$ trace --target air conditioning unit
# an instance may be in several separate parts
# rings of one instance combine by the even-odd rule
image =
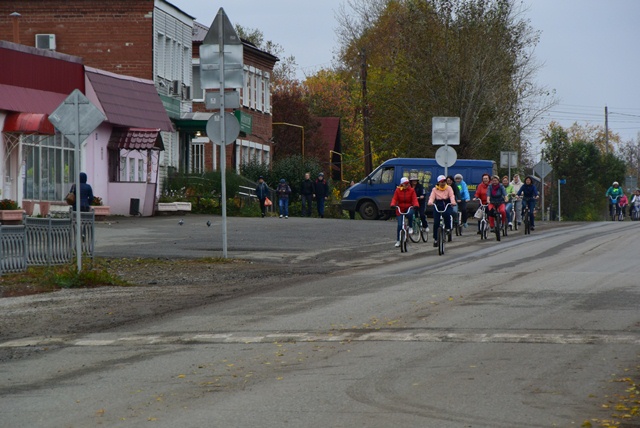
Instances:
[[[191,98],[191,87],[189,86],[184,86],[182,89],[182,99],[185,100],[190,100]]]
[[[173,94],[174,96],[180,94],[180,81],[176,80],[172,80],[171,83],[170,90],[172,95]]]
[[[56,38],[55,34],[35,34],[35,47],[41,49],[56,50]]]

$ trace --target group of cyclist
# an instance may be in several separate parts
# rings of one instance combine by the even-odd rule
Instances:
[[[632,219],[638,219],[640,212],[640,189],[636,189],[631,201],[630,201],[617,181],[614,181],[604,195],[608,198],[609,210],[609,214],[612,219],[618,219],[622,220],[626,215],[626,209],[628,205],[630,208],[629,214]]]
[[[433,209],[433,231],[434,247],[438,245],[438,229],[442,220],[448,229],[452,224],[452,214],[457,218],[460,209],[462,226],[467,228],[468,216],[466,205],[471,199],[468,187],[461,174],[457,174],[453,177],[441,175],[437,177],[436,185],[427,199],[426,191],[419,181],[418,176],[403,177],[391,200],[391,207],[395,207],[397,222],[396,247],[401,246],[400,233],[404,226],[404,217],[407,217],[409,225],[413,225],[413,216],[415,210],[420,217],[422,226],[425,232],[429,231],[425,212],[427,206],[434,206],[438,209]],[[487,208],[491,228],[502,226],[495,224],[496,211],[501,214],[503,226],[507,225],[511,228],[513,220],[521,224],[523,214],[527,206],[531,230],[535,230],[534,217],[534,212],[538,191],[531,177],[527,176],[524,182],[520,181],[519,175],[515,174],[511,183],[506,175],[501,179],[496,175],[483,174],[482,181],[476,188],[474,198]],[[640,190],[637,198],[640,205]],[[515,219],[510,217],[515,210]],[[480,220],[477,227],[480,235]],[[409,234],[414,233],[410,227]]]

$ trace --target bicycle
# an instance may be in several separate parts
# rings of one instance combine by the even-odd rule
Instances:
[[[413,226],[413,234],[409,234],[409,238],[410,238],[412,242],[417,243],[421,240],[424,242],[428,242],[428,231],[422,226],[422,222],[419,216],[419,213],[415,213],[414,217]]]
[[[450,227],[448,231],[446,228],[444,222],[444,217],[442,216],[447,210],[450,206],[450,202],[445,205],[443,210],[439,210],[436,203],[433,204],[433,210],[441,214],[438,229],[438,237],[436,242],[438,249],[438,254],[442,256],[445,252],[445,236],[450,243],[452,239],[452,235],[451,228],[452,228],[453,216],[450,216]]]
[[[526,235],[530,234],[531,230],[532,230],[530,216],[531,215],[527,198],[523,198],[523,204],[522,217],[524,228],[524,234]]]
[[[640,205],[633,205],[632,207],[631,205],[631,210],[630,217],[631,221],[636,221],[640,220]]]
[[[502,226],[501,215],[496,205],[494,205],[493,211],[493,215],[495,216],[493,232],[495,233],[497,242],[501,241],[501,235],[503,227]]]
[[[620,196],[616,196],[616,197],[609,196],[610,203],[609,206],[609,214],[611,218],[611,221],[615,221],[617,220],[621,221],[620,216],[621,218],[621,211],[619,203],[619,200]]]
[[[400,249],[402,253],[408,252],[407,245],[407,240],[409,235],[409,225],[406,219],[406,215],[407,215],[414,209],[411,207],[405,212],[399,212],[402,216],[402,228],[400,231]],[[398,205],[393,207],[399,210]]]
[[[511,214],[512,226],[510,226],[511,230],[517,231],[519,227],[518,224],[516,214],[516,202],[519,198],[515,196],[514,196],[511,202],[512,203],[511,210]]]
[[[479,220],[479,224],[480,240],[484,240],[488,239],[488,231],[489,227],[488,214],[487,212],[488,208],[488,204],[483,204],[477,199],[473,199],[479,201],[479,208],[482,213],[482,217],[477,220]]]

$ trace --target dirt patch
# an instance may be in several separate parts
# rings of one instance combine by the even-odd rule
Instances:
[[[271,263],[267,264],[238,260],[175,260],[107,259],[102,262],[110,274],[126,279],[128,286],[113,286],[73,289],[65,289],[49,292],[42,292],[42,287],[32,280],[22,277],[19,282],[12,283],[3,276],[0,291],[17,296],[0,299],[0,309],[4,315],[0,319],[0,342],[20,338],[37,336],[41,337],[99,331],[143,319],[211,303],[218,300],[247,294],[260,290],[286,286],[290,279],[321,273],[318,267]]]

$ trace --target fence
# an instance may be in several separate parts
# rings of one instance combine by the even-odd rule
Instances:
[[[14,226],[0,225],[0,273],[25,271],[28,266],[36,266],[62,264],[69,263],[75,252],[76,233],[75,222],[75,216],[72,212],[62,214],[63,218],[48,218],[25,217],[22,225]],[[93,258],[94,248],[94,231],[95,217],[93,212],[82,212],[81,217],[81,224],[80,231],[82,238],[81,252]]]

